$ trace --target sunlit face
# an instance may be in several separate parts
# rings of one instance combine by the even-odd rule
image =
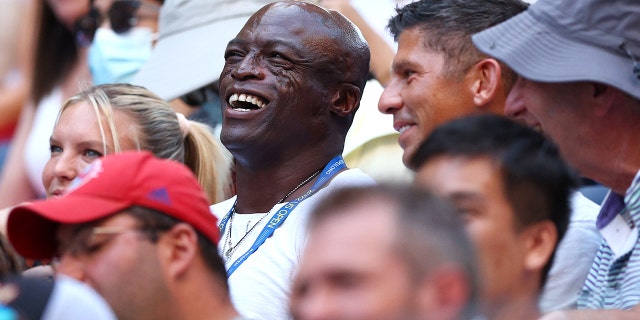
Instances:
[[[505,110],[506,115],[525,123],[529,126],[543,131],[547,135],[558,145],[563,156],[568,162],[582,173],[586,174],[595,171],[591,168],[603,165],[599,160],[594,163],[594,159],[602,159],[602,146],[597,141],[598,131],[593,129],[592,123],[599,120],[588,107],[592,93],[589,89],[589,85],[583,82],[559,83],[545,83],[532,81],[520,76],[507,99]],[[598,172],[603,170],[594,170]]]
[[[51,156],[43,169],[43,182],[48,198],[62,195],[75,177],[90,163],[97,158],[107,154],[111,154],[115,152],[112,132],[103,116],[102,123],[104,131],[104,140],[102,135],[94,109],[88,102],[80,102],[68,106],[62,113],[54,129],[50,139]],[[114,109],[115,124],[118,132],[121,151],[138,150],[135,140],[136,134],[133,120]]]
[[[483,285],[482,298],[490,308],[495,308],[517,291],[525,272],[524,268],[525,242],[517,229],[513,210],[506,197],[500,171],[496,165],[487,158],[477,158],[471,159],[458,157],[440,156],[430,160],[418,169],[416,176],[416,183],[430,188],[435,192],[450,199],[461,210],[466,229],[476,249],[480,263],[481,281]]]
[[[167,289],[163,279],[163,271],[158,257],[159,245],[151,242],[148,235],[140,231],[136,219],[127,214],[121,213],[112,216],[94,225],[63,225],[58,229],[57,236],[60,259],[56,271],[75,278],[86,283],[95,289],[111,306],[119,319],[157,319],[158,315],[153,312],[161,312],[162,297],[166,298]]]
[[[467,77],[446,74],[444,55],[429,48],[425,43],[426,34],[415,27],[402,32],[398,40],[398,50],[392,64],[392,77],[381,96],[378,107],[380,112],[393,115],[393,120],[394,129],[401,133],[397,141],[404,151],[403,161],[407,166],[420,144],[433,130],[436,126],[453,119],[475,112],[469,81]]]
[[[325,139],[331,118],[327,108],[333,95],[331,85],[339,79],[329,79],[336,64],[332,59],[339,48],[321,17],[328,14],[317,7],[301,2],[275,4],[253,16],[226,48],[224,67],[220,77],[220,94],[223,112],[222,141],[233,154],[246,149],[246,144],[280,150],[286,147],[294,153]]]
[[[395,209],[385,202],[375,201],[355,207],[346,208],[337,215],[329,218],[312,229],[299,272],[292,289],[291,308],[294,318],[301,320],[314,319],[407,319],[413,310],[414,286],[405,262],[394,253],[395,222],[392,213]]]

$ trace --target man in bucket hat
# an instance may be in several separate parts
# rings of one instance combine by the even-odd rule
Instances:
[[[156,159],[148,152],[128,152],[104,157],[93,162],[75,182],[73,189],[61,197],[31,203],[14,208],[8,217],[7,230],[9,239],[19,253],[28,258],[41,259],[58,258],[57,271],[90,284],[111,305],[119,319],[196,319],[205,314],[212,319],[232,319],[238,315],[230,301],[224,265],[217,251],[219,233],[216,227],[217,220],[210,212],[206,196],[190,170],[178,162]]]
[[[640,33],[640,1],[575,0],[540,0],[523,13],[501,24],[473,36],[473,41],[480,50],[503,61],[521,75],[508,98],[505,110],[507,114],[542,130],[556,141],[567,160],[584,175],[612,189],[603,204],[596,225],[604,238],[578,300],[578,308],[599,309],[632,309],[640,302],[640,246],[638,227],[640,223],[640,150],[636,147],[640,134]],[[615,315],[637,317],[626,312],[625,311],[589,311],[581,315],[592,319],[601,316],[611,320]],[[566,317],[580,316],[580,312],[566,312]]]

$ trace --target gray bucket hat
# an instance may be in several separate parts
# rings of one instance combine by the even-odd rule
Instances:
[[[483,52],[504,62],[519,74],[533,81],[548,82],[592,81],[611,85],[640,100],[640,0],[539,0],[522,13],[500,24],[476,34],[472,38],[475,45]]]
[[[166,0],[161,9],[159,19],[159,38],[148,60],[134,77],[131,83],[143,86],[155,93],[165,100],[171,100],[213,82],[218,79],[224,65],[224,54],[228,42],[235,37],[251,15],[273,0]]]

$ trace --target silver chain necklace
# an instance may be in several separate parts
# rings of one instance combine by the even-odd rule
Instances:
[[[229,219],[229,225],[225,243],[223,247],[223,252],[226,258],[229,259],[247,236],[269,215],[269,212],[265,213],[243,236],[235,245],[232,245],[231,238],[231,232],[233,225],[234,216],[237,214],[236,209],[237,201],[237,197],[231,209],[231,215]],[[303,181],[294,188],[275,204],[281,203],[295,192],[314,178],[319,174],[321,170],[317,170],[317,171]]]

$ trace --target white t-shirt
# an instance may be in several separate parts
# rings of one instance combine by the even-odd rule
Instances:
[[[371,185],[375,183],[371,178],[358,169],[350,169],[340,173],[324,188],[302,202],[295,208],[284,222],[231,276],[228,280],[233,304],[241,315],[249,319],[289,319],[288,302],[291,284],[303,252],[306,241],[306,228],[308,217],[313,207],[332,190],[348,186]],[[226,259],[223,250],[228,247],[228,230],[224,230],[218,247],[221,255],[225,261],[227,269],[239,257],[249,250],[262,229],[273,214],[281,208],[284,204],[277,204],[268,214],[241,243],[230,258]],[[264,214],[236,214],[233,221],[233,227],[231,231],[231,242],[234,246],[246,233]],[[227,214],[235,201],[236,197],[223,201],[210,207],[219,220]]]
[[[600,207],[579,192],[575,192],[571,200],[572,211],[568,229],[556,252],[554,263],[549,273],[547,281],[543,289],[539,305],[543,313],[556,310],[575,309],[577,299],[601,242],[602,238],[596,227],[596,220]]]

